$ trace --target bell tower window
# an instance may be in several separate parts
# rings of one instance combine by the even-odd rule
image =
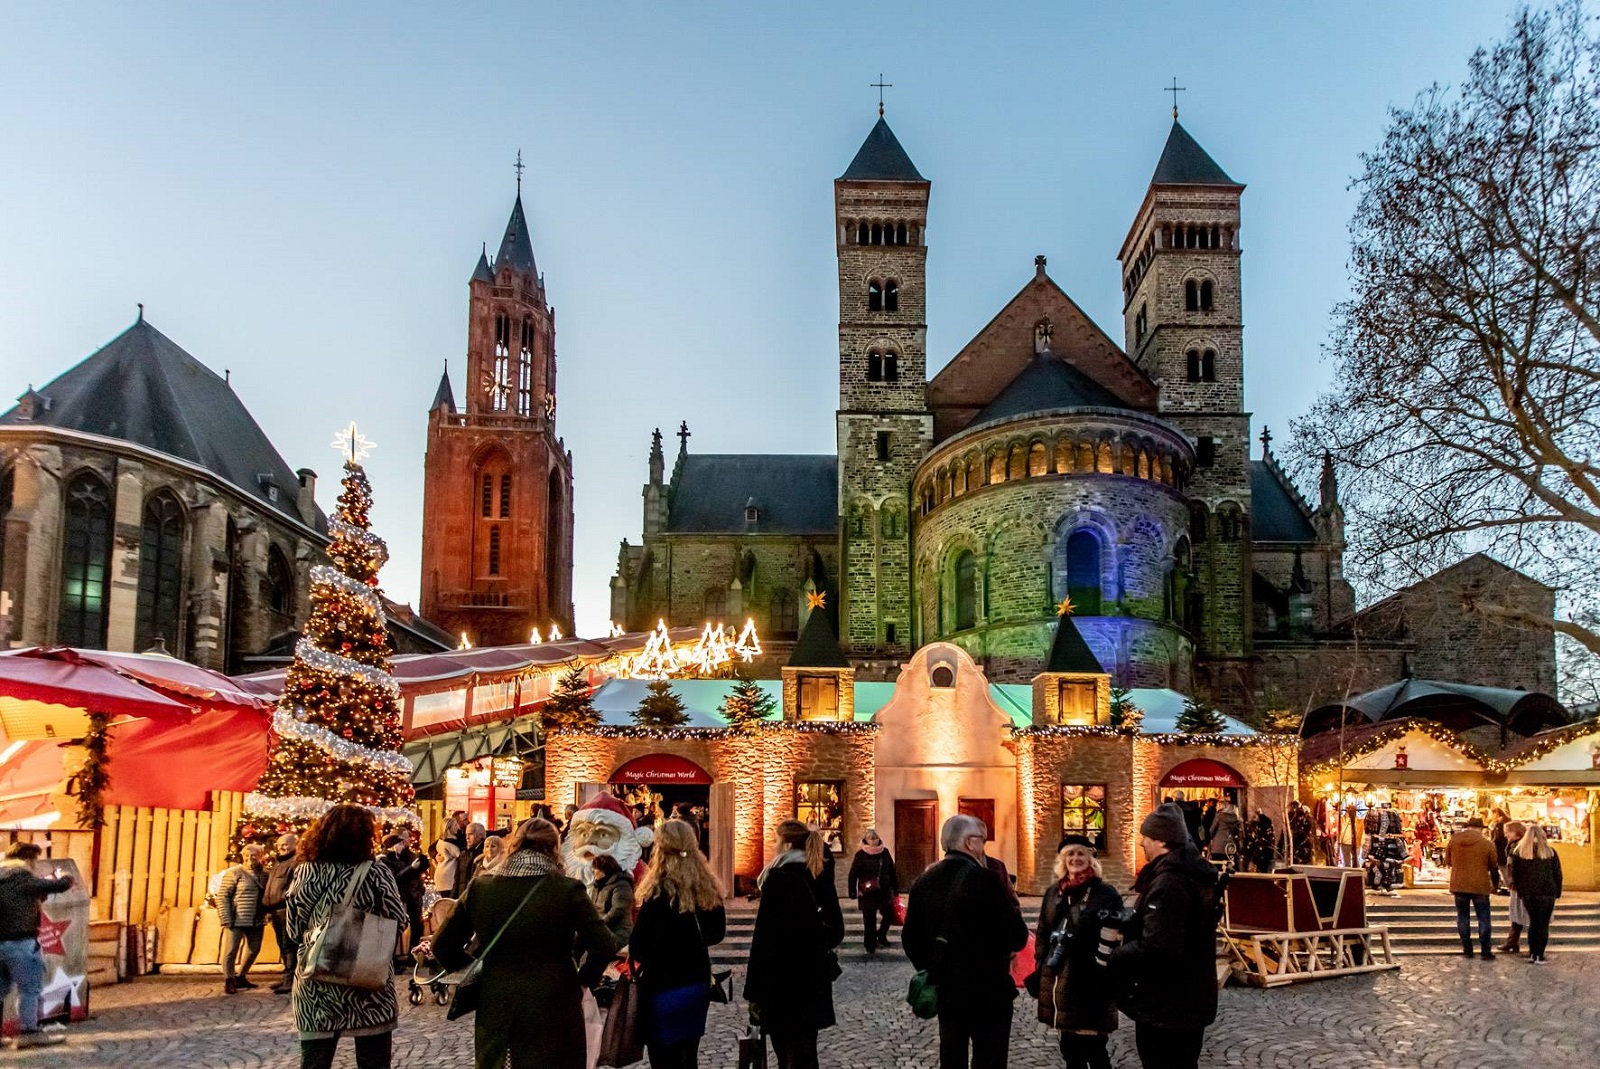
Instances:
[[[898,381],[898,358],[896,353],[892,351],[886,351],[883,355],[883,381],[893,382]]]
[[[897,281],[891,279],[885,284],[883,306],[884,310],[890,312],[898,311],[898,294],[899,290]]]
[[[883,292],[880,282],[873,279],[868,285],[868,292],[867,311],[872,312],[883,311]]]
[[[877,349],[868,352],[868,369],[867,376],[869,381],[876,382],[883,380],[883,356]]]
[[[531,320],[526,318],[522,321],[521,330],[517,392],[517,414],[526,417],[532,414],[532,378],[534,335],[534,327]]]

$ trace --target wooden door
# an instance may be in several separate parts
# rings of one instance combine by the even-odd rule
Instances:
[[[958,812],[963,815],[972,816],[984,823],[986,831],[986,841],[992,842],[996,839],[995,820],[995,799],[967,798],[963,797],[958,800]]]
[[[908,887],[930,865],[938,859],[938,813],[936,800],[918,800],[898,799],[894,801],[895,823],[894,858],[902,885]]]
[[[708,859],[711,869],[725,891],[730,895],[734,892],[733,873],[734,820],[735,812],[733,793],[734,785],[730,782],[717,782],[710,785],[709,812],[709,843],[710,855]]]

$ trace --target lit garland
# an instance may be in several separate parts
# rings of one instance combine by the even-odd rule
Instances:
[[[1481,765],[1485,771],[1503,772],[1508,770],[1509,766],[1435,722],[1409,718],[1397,721],[1390,726],[1379,730],[1343,750],[1342,759],[1345,764],[1376,752],[1385,746],[1413,732],[1417,732],[1458,752]],[[1302,775],[1315,776],[1340,768],[1341,754],[1337,754],[1302,768]]]
[[[551,727],[545,733],[550,736],[605,738],[642,738],[673,741],[698,740],[711,740],[724,737],[738,737],[744,734],[729,727],[695,727],[651,728],[606,725],[588,728]],[[873,722],[835,721],[765,721],[758,725],[760,730],[767,732],[834,735],[874,733],[880,730],[880,725]]]
[[[309,639],[303,637],[296,642],[295,656],[308,665],[337,674],[356,675],[388,693],[397,701],[401,698],[401,689],[390,673],[343,656],[319,648]]]
[[[288,821],[303,825],[320,816],[337,803],[326,799],[312,797],[268,796],[253,792],[246,795],[244,801],[244,811],[255,816]],[[364,806],[382,825],[410,825],[420,829],[422,825],[421,817],[415,810],[399,807]]]
[[[1126,738],[1136,736],[1138,731],[1105,725],[1038,725],[1040,726],[1012,727],[1010,732],[1017,737],[1081,737]]]
[[[399,752],[373,749],[347,740],[322,727],[305,721],[305,710],[298,706],[292,714],[281,707],[274,712],[272,727],[279,735],[290,735],[328,752],[341,761],[400,773],[408,777],[414,772],[414,764]]]
[[[371,555],[380,565],[387,562],[388,554],[386,542],[378,536],[335,518],[329,518],[329,531],[335,538],[354,543],[368,550]]]
[[[362,583],[343,574],[336,569],[326,565],[315,565],[310,570],[310,577],[313,584],[324,583],[334,586],[362,603],[375,618],[382,618],[384,613],[382,600],[370,585]]]
[[[1299,747],[1300,739],[1293,735],[1256,734],[1252,735],[1210,734],[1172,732],[1143,734],[1138,736],[1161,744],[1184,746],[1213,746],[1233,748],[1277,747]]]
[[[1511,771],[1547,755],[1560,748],[1589,735],[1600,734],[1600,721],[1588,719],[1551,732],[1520,749],[1508,758],[1493,761],[1499,771]]]

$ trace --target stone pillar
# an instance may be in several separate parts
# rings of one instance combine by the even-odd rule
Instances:
[[[135,647],[143,510],[143,468],[136,463],[119,460],[113,494],[113,535],[108,576],[107,648],[111,650],[140,652]]]
[[[0,589],[7,589],[13,599],[10,641],[13,646],[47,645],[54,641],[60,580],[60,550],[62,511],[60,481],[53,473],[61,471],[63,460],[58,447],[35,444],[22,454],[14,465],[13,504],[6,521],[6,575],[0,578]]]

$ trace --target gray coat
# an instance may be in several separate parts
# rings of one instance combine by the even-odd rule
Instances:
[[[219,919],[223,928],[253,928],[263,926],[267,920],[267,911],[261,907],[267,880],[267,871],[240,863],[224,872],[216,897]]]

